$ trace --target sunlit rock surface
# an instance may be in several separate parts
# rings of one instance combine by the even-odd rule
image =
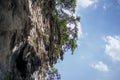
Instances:
[[[49,65],[49,58],[48,53],[50,49],[49,47],[48,47],[50,43],[49,39],[50,35],[50,22],[48,10],[45,11],[44,7],[47,6],[49,7],[48,1],[46,2],[43,0],[38,1],[40,2],[35,2],[35,0],[4,0],[0,0],[0,80],[45,80],[45,73]],[[47,9],[51,10],[48,8],[47,8]]]

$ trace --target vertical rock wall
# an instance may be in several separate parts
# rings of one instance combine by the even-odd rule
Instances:
[[[49,15],[46,16],[42,14],[44,12],[43,9],[45,2],[44,0],[35,0],[39,2],[35,2],[34,0],[0,0],[0,80],[45,80],[45,73],[49,65],[48,58],[48,51],[49,39],[50,30]]]

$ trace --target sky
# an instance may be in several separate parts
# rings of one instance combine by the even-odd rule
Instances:
[[[78,28],[79,26],[79,36],[78,43],[77,41],[78,46],[75,50],[74,55],[69,54],[72,52],[68,51],[64,56],[64,60],[59,62],[55,66],[58,70],[61,75],[61,80],[120,80],[120,37],[120,0],[77,0],[76,14],[81,17],[79,18],[81,19]]]

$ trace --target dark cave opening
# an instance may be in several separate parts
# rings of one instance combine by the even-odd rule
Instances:
[[[26,61],[24,61],[22,57],[23,57],[23,53],[21,52],[18,56],[16,60],[16,66],[20,73],[22,78],[25,78],[26,74],[26,67],[27,69],[26,65]]]
[[[20,74],[20,75],[22,79],[22,80],[26,80],[26,78],[28,78],[32,73],[33,75],[34,71],[38,70],[41,65],[41,61],[37,54],[36,53],[33,47],[27,44],[28,45],[24,45],[24,47],[20,49],[20,52],[19,52],[17,57],[16,58],[15,62],[16,66],[16,68]]]

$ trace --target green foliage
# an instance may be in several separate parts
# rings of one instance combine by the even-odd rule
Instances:
[[[56,47],[54,50],[54,55],[57,59],[59,57],[61,52],[61,48],[60,47]]]
[[[72,55],[74,51],[77,46],[76,41],[78,35],[76,34],[78,34],[77,31],[77,21],[80,21],[80,18],[78,17],[76,17],[71,14],[72,15],[67,14],[64,10],[68,10],[69,12],[74,13],[75,11],[76,4],[76,0],[55,0],[56,2],[56,7],[62,7],[58,9],[54,8],[55,10],[52,11],[52,16],[54,20],[53,21],[57,24],[60,29],[59,28],[60,34],[60,36],[61,38],[59,46],[60,46],[59,48],[55,48],[54,53],[56,55],[58,56],[56,57],[60,56],[60,54],[62,51],[62,46],[66,44],[67,41],[69,44],[65,46],[67,47],[64,47],[69,49],[70,46],[72,53]],[[68,24],[74,24],[75,26],[73,30],[67,28],[69,27],[65,26]],[[68,36],[72,35],[73,38],[72,39]],[[64,50],[63,51],[64,53]]]
[[[56,59],[61,58],[59,59],[63,59],[63,55],[66,50],[71,49],[72,52],[72,54],[77,46],[76,42],[77,36],[77,21],[81,20],[78,18],[80,17],[75,17],[73,14],[75,13],[76,1],[77,0],[50,0],[48,1],[53,3],[50,5],[52,5],[51,9],[52,9],[51,13],[51,17],[50,17],[52,21],[51,22],[52,26],[51,29],[52,27],[51,33],[49,37],[49,40],[50,38],[52,42],[51,43],[52,45],[51,46],[53,50],[52,58]],[[73,30],[69,29],[67,26],[67,24],[74,24],[75,26]],[[72,14],[70,16],[67,12],[66,14],[66,10]],[[47,35],[45,36],[40,32],[38,33],[42,34],[42,35],[47,38],[48,37]],[[63,45],[65,45],[65,47],[64,47],[65,49],[63,49]],[[70,38],[70,35],[72,35],[72,38]],[[66,44],[67,43],[69,44]]]
[[[65,42],[69,40],[69,35],[67,31],[66,22],[66,20],[62,20],[58,23],[60,26],[61,37],[62,39],[61,38],[61,43],[63,46]]]
[[[56,21],[58,17],[54,9],[52,12],[52,16]]]
[[[55,64],[58,59],[59,59],[63,60],[63,56],[66,50],[71,49],[72,55],[74,51],[77,46],[76,42],[78,34],[77,32],[78,32],[77,26],[77,22],[81,20],[79,19],[81,18],[74,16],[76,4],[76,0],[48,0],[52,2],[51,6],[52,4],[51,10],[52,8],[50,19],[51,17],[50,21],[51,23],[50,38],[49,36],[50,42],[50,44],[49,51],[50,49],[49,53],[50,51],[48,58],[49,56],[50,61],[50,65],[53,66],[53,64]],[[47,77],[49,77],[45,80],[61,80],[59,78],[58,71],[52,67],[48,70]],[[71,28],[66,25],[69,24],[74,24],[75,26],[75,27],[71,29]],[[55,78],[57,74],[58,78],[56,79]],[[65,12],[67,11],[70,13]],[[70,37],[71,35],[72,37],[72,38]],[[68,14],[71,13],[70,15]],[[41,32],[40,34],[42,34]]]
[[[73,54],[74,51],[77,46],[75,40],[74,39],[70,39],[70,42],[72,54]]]

